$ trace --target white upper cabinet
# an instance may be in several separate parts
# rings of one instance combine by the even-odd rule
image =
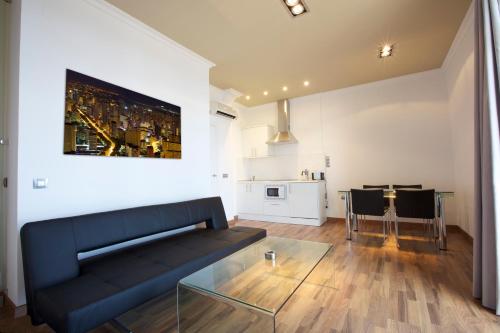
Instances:
[[[242,131],[243,158],[253,158],[266,157],[272,154],[270,151],[271,147],[267,143],[271,138],[274,133],[274,128],[268,125],[259,126],[249,127],[242,130]]]

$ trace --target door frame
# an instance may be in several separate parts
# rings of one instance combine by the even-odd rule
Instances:
[[[6,254],[7,250],[6,233],[6,223],[7,219],[6,208],[6,196],[7,192],[4,186],[4,178],[6,175],[6,158],[7,154],[5,137],[8,102],[7,103],[9,75],[8,73],[9,35],[9,27],[10,23],[9,16],[9,12],[10,0],[0,0],[0,88],[0,291],[4,291],[6,287]]]

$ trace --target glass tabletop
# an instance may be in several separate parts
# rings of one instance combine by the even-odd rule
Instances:
[[[215,295],[234,300],[270,313],[276,313],[333,246],[332,244],[275,237],[267,237],[231,255],[180,280],[179,284]],[[265,259],[265,252],[272,250],[277,254],[274,261]]]

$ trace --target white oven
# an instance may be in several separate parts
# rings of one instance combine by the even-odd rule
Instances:
[[[286,189],[287,185],[285,184],[282,184],[278,185],[266,185],[265,188],[265,199],[268,200],[285,200],[286,198]]]

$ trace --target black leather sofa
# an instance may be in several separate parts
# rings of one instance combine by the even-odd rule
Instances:
[[[170,204],[142,207],[38,222],[26,223],[21,230],[21,240],[28,313],[34,325],[46,323],[57,332],[86,332],[155,297],[174,289],[180,279],[266,236],[266,231],[262,229],[241,227],[228,228],[223,206],[220,198],[215,197]],[[206,228],[199,228],[139,244],[83,260],[78,260],[78,254],[135,239],[197,224],[205,221]]]

